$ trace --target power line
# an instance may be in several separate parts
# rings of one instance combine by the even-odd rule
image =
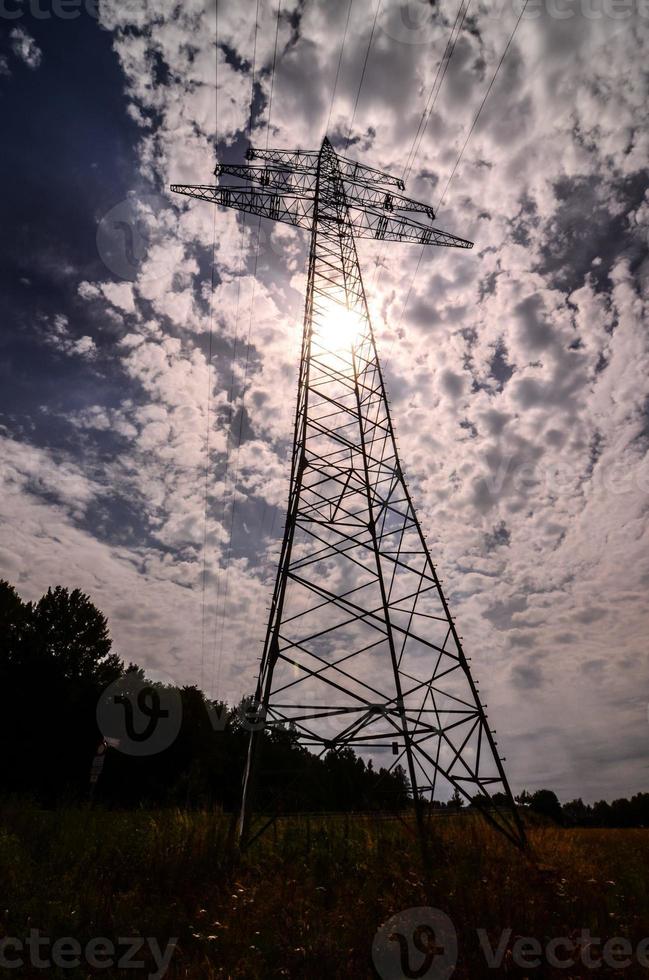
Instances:
[[[347,15],[340,51],[336,73],[325,130],[325,134],[328,132],[338,83],[340,70],[344,51],[350,18],[353,2],[353,0],[349,0]]]
[[[216,209],[214,209],[211,264],[210,310],[207,370],[206,440],[206,449],[204,491],[203,563],[202,576],[201,656],[201,667],[200,671],[201,691],[204,686],[206,611],[207,550],[208,528],[208,508],[210,456],[211,416],[214,307],[215,256],[216,242]],[[218,150],[218,70],[219,48],[218,19],[218,0],[216,0],[215,7],[215,100],[214,147]]]
[[[378,17],[382,4],[382,0],[379,0],[376,9],[369,38],[364,60],[356,98],[347,136],[346,148],[349,147],[353,125],[363,84],[369,56],[372,45],[375,30]]]
[[[266,139],[266,148],[268,150],[270,131],[274,83],[279,29],[281,6],[281,0],[278,0],[278,7],[277,12],[273,59],[271,73],[271,79],[269,99],[268,116]]]
[[[252,280],[252,290],[244,372],[241,401],[239,407],[239,421],[236,444],[235,468],[232,483],[230,518],[228,541],[224,571],[224,589],[221,610],[221,620],[218,663],[215,683],[218,687],[220,680],[220,667],[223,654],[226,614],[229,595],[229,575],[232,553],[233,535],[236,512],[237,492],[239,477],[240,452],[242,439],[244,414],[244,405],[251,346],[251,337],[255,295],[261,220],[260,216],[258,226],[257,243]]]
[[[259,23],[259,12],[260,0],[257,0],[256,5],[255,24],[253,48],[253,54],[251,82],[250,105],[248,127],[248,138],[250,142],[253,117],[254,96],[254,92],[256,69],[257,40]]]
[[[243,429],[244,405],[250,357],[252,328],[257,277],[257,272],[261,234],[261,217],[260,215],[257,230],[257,238],[252,278],[252,289],[247,341],[238,430],[236,444],[235,470],[232,482],[231,509],[228,544],[223,572],[224,588],[221,606],[221,623],[219,649],[215,682],[217,688],[220,682],[220,671],[223,653],[226,614],[229,591],[229,572],[232,553],[233,534],[236,511],[236,496],[239,477],[239,460]],[[271,74],[266,140],[266,148],[268,148],[272,113],[272,101],[276,69],[279,25],[281,14],[281,0],[278,0],[274,46]],[[255,53],[256,51],[256,32],[255,34]],[[252,117],[252,100],[251,102],[251,119]]]
[[[216,219],[213,223],[213,235],[211,272],[210,317],[207,366],[206,450],[204,490],[203,562],[202,577],[202,616],[201,639],[201,690],[203,689],[204,677],[205,649],[206,603],[207,551],[208,525],[208,499],[209,489],[211,414],[212,385],[213,330],[214,314],[214,305],[213,300],[216,233]]]
[[[443,202],[449,186],[456,172],[483,109],[506,57],[526,8],[528,0],[525,1],[514,26],[480,105],[469,130],[466,138],[447,181],[435,211],[438,212]],[[405,301],[402,307],[397,326],[397,331],[401,324],[420,266],[424,251],[422,247],[418,260],[417,265],[409,286]]]
[[[235,319],[235,330],[233,348],[231,359],[231,373],[228,403],[229,412],[226,430],[226,442],[220,522],[222,526],[225,516],[225,505],[230,461],[232,410],[234,394],[234,384],[236,368],[238,339],[239,308],[243,267],[243,250],[245,227],[245,215],[240,230],[237,297]],[[260,0],[257,0],[255,18],[248,124],[248,138],[250,142],[253,119],[256,72],[256,64]],[[217,578],[216,601],[215,606],[212,669],[212,695],[215,691],[214,682],[216,674],[220,674],[221,650],[217,659],[216,638],[218,627],[218,609],[224,571],[219,567]],[[203,673],[203,665],[201,671],[201,678]]]
[[[410,173],[441,89],[470,5],[471,0],[461,0],[441,58],[439,62],[427,101],[422,111],[417,129],[405,164],[402,173],[402,181],[406,180]],[[375,265],[375,273],[373,283],[374,290],[378,277],[379,268],[386,250],[382,250],[377,257]]]
[[[528,0],[525,1],[499,61],[485,94],[478,110],[450,175],[447,181],[443,192],[438,203],[437,209],[438,211],[445,197],[448,188],[460,163],[469,141],[495,82],[515,35],[521,20],[525,12]]]
[[[422,141],[454,52],[457,41],[462,30],[471,0],[466,0],[461,0],[452,29],[447,42],[443,56],[438,65],[436,73],[427,104],[421,116],[420,121],[402,177],[404,181],[409,174]]]
[[[225,520],[228,478],[230,461],[231,431],[233,414],[234,392],[237,357],[239,318],[242,273],[243,269],[243,249],[246,220],[244,215],[240,228],[239,257],[237,283],[237,294],[234,324],[235,324],[233,350],[231,361],[230,382],[228,394],[228,412],[226,426],[226,445],[220,513],[220,523],[222,527]],[[216,637],[218,626],[218,611],[222,585],[222,574],[220,569],[217,582],[213,642],[212,673],[212,692],[216,692],[215,677],[217,670],[217,658]],[[220,654],[218,660],[218,672],[220,675]]]

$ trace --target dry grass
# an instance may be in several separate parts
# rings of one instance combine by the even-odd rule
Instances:
[[[303,978],[372,977],[371,942],[379,925],[397,911],[429,904],[449,914],[458,932],[460,956],[454,977],[509,976],[592,976],[584,967],[552,971],[547,965],[527,971],[516,968],[507,956],[500,970],[487,970],[475,929],[486,929],[494,945],[503,929],[512,929],[509,948],[518,936],[534,936],[544,943],[552,937],[576,935],[583,927],[604,940],[619,935],[636,942],[649,934],[649,832],[642,830],[570,830],[539,826],[529,831],[536,860],[527,860],[476,818],[466,815],[435,820],[431,880],[424,882],[415,840],[401,822],[364,817],[286,818],[266,833],[239,862],[230,849],[231,819],[219,813],[170,811],[109,812],[98,809],[38,810],[27,805],[0,806],[1,928],[5,935],[25,936],[32,927],[51,937],[76,936],[82,943],[95,936],[156,936],[163,946],[172,935],[179,938],[168,978]],[[604,966],[594,972],[596,976],[647,976],[647,970],[634,967],[617,974]],[[57,974],[64,977],[89,976],[88,969]],[[120,974],[102,971],[102,976],[148,974],[130,969]]]

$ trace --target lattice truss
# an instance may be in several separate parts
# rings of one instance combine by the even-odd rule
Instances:
[[[263,166],[217,166],[216,175],[242,177],[259,185],[252,188],[175,185],[179,192],[311,229],[311,240],[288,512],[256,695],[268,727],[291,724],[303,743],[319,753],[348,746],[391,769],[400,762],[406,767],[414,796],[445,797],[452,786],[465,798],[482,798],[486,817],[519,844],[522,832],[500,757],[404,479],[374,339],[355,244],[355,236],[471,248],[471,243],[417,221],[412,214],[434,218],[431,208],[402,196],[400,180],[338,156],[326,138],[319,153],[250,150],[248,158],[263,161]],[[256,762],[255,738],[253,734],[246,778],[245,809]],[[495,791],[505,795],[507,806],[489,806]]]

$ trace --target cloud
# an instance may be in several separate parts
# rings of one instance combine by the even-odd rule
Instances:
[[[30,69],[35,70],[40,66],[42,59],[42,52],[34,40],[23,27],[16,27],[11,30],[9,35],[13,52],[17,58],[21,59]]]
[[[48,345],[69,356],[75,355],[89,360],[94,358],[97,353],[97,348],[94,340],[86,334],[76,338],[70,333],[68,317],[63,314],[58,314],[44,322],[41,328],[41,334],[44,340]]]
[[[484,690],[516,785],[556,780],[568,792],[631,792],[643,775],[625,748],[640,732],[620,723],[620,702],[634,698],[646,644],[649,346],[647,331],[648,256],[646,23],[605,17],[556,19],[539,9],[537,18],[526,15],[446,195],[438,226],[476,241],[472,252],[430,248],[420,261],[418,247],[362,241],[358,248],[388,383],[404,469]],[[222,654],[222,693],[237,698],[257,668],[251,634],[261,633],[272,572],[267,555],[280,532],[287,485],[308,242],[300,232],[226,212],[170,196],[169,182],[212,182],[215,137],[225,159],[240,158],[248,132],[255,5],[219,4],[219,48],[215,44],[214,5],[197,0],[156,7],[106,0],[99,9],[123,72],[125,108],[139,127],[139,173],[160,199],[153,209],[141,193],[142,251],[126,280],[80,277],[78,307],[47,321],[51,346],[110,367],[119,395],[70,411],[64,421],[82,442],[92,475],[63,466],[62,497],[48,503],[57,481],[43,485],[43,460],[11,497],[12,515],[24,528],[21,550],[3,546],[31,596],[55,579],[66,549],[75,555],[69,573],[96,585],[124,648],[135,638],[131,656],[197,679],[204,534],[207,538],[208,630]],[[405,168],[456,11],[449,1],[436,8],[389,1],[381,6],[359,102],[355,102],[373,21],[366,8],[354,5],[333,104],[331,98],[348,4],[283,2],[270,123],[268,127],[276,5],[261,3],[251,140],[281,146],[318,147],[331,108],[330,133],[342,151],[356,106],[348,154],[400,175]],[[408,193],[436,205],[512,28],[514,13],[482,5],[466,23],[408,174]],[[127,541],[110,542],[110,508],[102,512],[102,540],[82,524],[90,506],[101,508],[106,485],[113,505],[132,508]],[[598,747],[607,728],[621,765],[598,776]],[[52,531],[38,538],[52,510]]]
[[[133,295],[133,286],[129,283],[102,283],[100,287],[101,292],[111,304],[126,313],[131,313],[135,311],[135,305]]]

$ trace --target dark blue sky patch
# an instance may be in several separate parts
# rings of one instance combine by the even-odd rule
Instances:
[[[615,186],[616,195],[623,206],[615,209],[620,213],[613,213],[610,204],[611,184],[596,178],[564,178],[556,183],[557,207],[545,228],[547,244],[541,248],[543,263],[536,270],[548,280],[548,285],[568,293],[582,285],[586,277],[590,275],[598,291],[611,289],[610,270],[622,254],[627,256],[634,266],[648,256],[647,242],[639,234],[636,239],[630,236],[626,215],[629,210],[639,207],[643,200],[649,183],[649,169],[631,177],[621,178]]]
[[[498,390],[502,391],[504,387],[514,373],[514,367],[509,363],[507,349],[502,341],[497,346],[489,366],[490,375],[498,382]]]
[[[122,74],[112,47],[112,36],[100,29],[96,20],[85,14],[74,20],[22,18],[20,24],[32,35],[44,54],[37,72],[16,62],[10,78],[0,79],[0,101],[4,129],[10,135],[0,156],[0,176],[7,191],[3,195],[3,217],[0,229],[0,308],[4,327],[0,341],[2,384],[0,388],[0,412],[5,419],[11,414],[19,431],[21,417],[34,423],[36,444],[55,446],[68,441],[51,417],[102,400],[116,403],[124,390],[111,396],[111,383],[80,357],[66,357],[47,343],[48,319],[63,310],[69,311],[71,337],[99,333],[91,311],[78,300],[78,282],[108,277],[96,247],[97,220],[138,181],[135,151],[137,128],[125,111]],[[77,325],[76,312],[84,322]]]

